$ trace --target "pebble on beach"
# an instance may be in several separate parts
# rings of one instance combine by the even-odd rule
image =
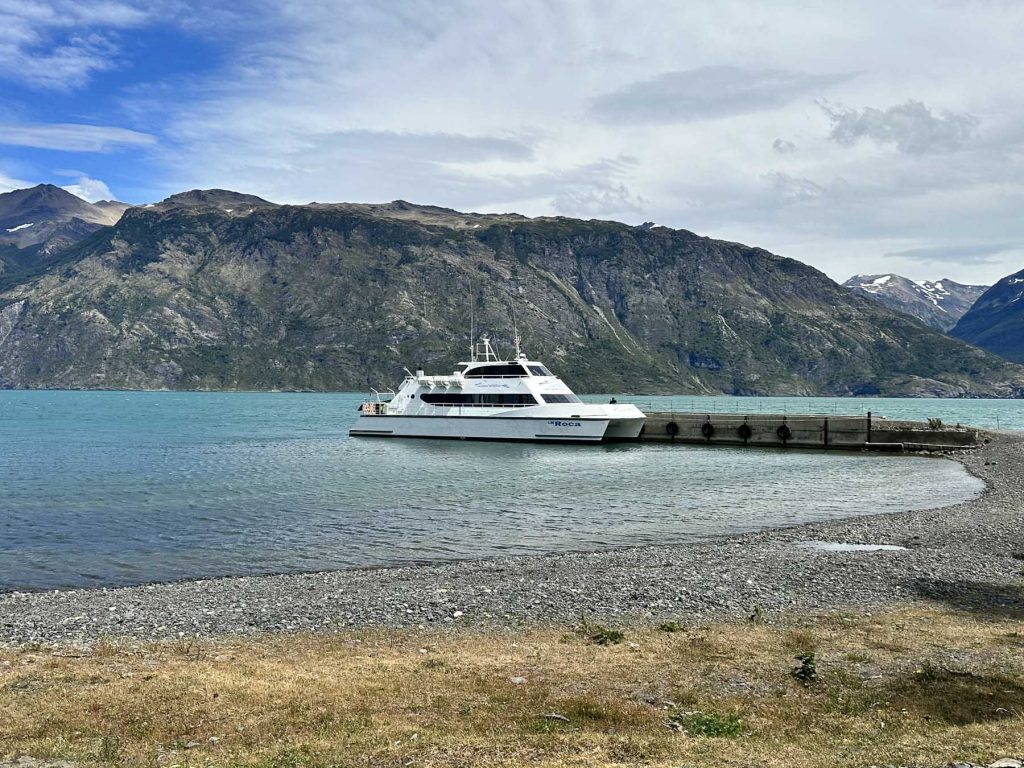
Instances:
[[[216,579],[112,589],[88,589],[0,595],[0,644],[90,644],[105,637],[150,640],[248,635],[263,632],[327,632],[360,627],[503,627],[542,623],[575,623],[582,614],[601,621],[646,622],[713,616],[743,618],[752,614],[861,608],[922,601],[972,608],[1022,609],[1019,586],[1024,537],[1020,499],[1024,498],[1024,441],[1002,433],[978,451],[961,453],[956,458],[990,485],[978,499],[942,509],[867,517],[797,526],[711,540],[705,543],[378,569]],[[906,549],[801,547],[807,541],[889,545]]]

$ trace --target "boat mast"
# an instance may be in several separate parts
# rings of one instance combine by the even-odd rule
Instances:
[[[521,349],[521,338],[518,332],[515,310],[514,303],[511,297],[509,297],[509,304],[513,328],[513,336],[515,352],[515,359],[517,360],[523,357]]]
[[[518,360],[522,357],[521,344],[521,338],[518,331],[514,307],[513,303],[512,308],[513,331],[514,335],[515,358]]]
[[[471,331],[470,337],[471,349],[470,362],[475,364],[476,360],[475,322],[475,316],[474,312],[475,308],[475,295],[473,292],[473,284],[471,279],[470,281],[470,309]]]

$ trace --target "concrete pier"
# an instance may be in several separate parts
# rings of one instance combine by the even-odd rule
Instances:
[[[758,447],[894,451],[948,451],[974,447],[981,443],[977,429],[932,425],[922,422],[889,420],[868,414],[864,416],[654,412],[649,412],[640,440],[644,442],[675,442],[685,444],[723,445]]]

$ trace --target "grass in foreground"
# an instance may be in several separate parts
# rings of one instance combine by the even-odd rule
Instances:
[[[48,650],[0,651],[0,756],[28,755],[136,766],[455,766],[732,765],[788,766],[938,765],[954,759],[983,762],[1024,751],[1024,624],[1006,618],[981,621],[964,614],[905,610],[869,616],[831,615],[804,620],[689,625],[685,620],[642,628],[624,628],[619,642],[595,643],[596,624],[582,632],[547,629],[501,632],[377,631],[149,646],[106,644],[90,651]]]

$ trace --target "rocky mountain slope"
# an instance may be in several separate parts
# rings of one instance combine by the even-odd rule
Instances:
[[[54,185],[45,184],[30,188],[0,194],[0,242],[22,249],[32,246],[42,246],[50,252],[81,239],[80,231],[87,234],[101,227],[116,223],[129,205],[113,201],[88,202]]]
[[[1024,269],[1000,280],[982,295],[951,332],[955,336],[1009,360],[1024,364]]]
[[[256,196],[222,189],[211,189],[209,190],[192,190],[173,195],[161,202],[147,207],[163,210],[172,210],[176,208],[201,207],[214,208],[224,213],[243,217],[258,208],[274,208],[279,206]]]
[[[185,193],[151,207],[130,208],[115,226],[101,230],[59,256],[43,273],[0,285],[0,387],[49,387],[362,389],[398,384],[404,366],[449,372],[467,353],[472,302],[478,331],[490,331],[508,352],[509,308],[513,303],[526,349],[564,375],[580,391],[767,394],[1022,395],[1024,370],[842,288],[812,267],[756,249],[660,227],[633,227],[614,222],[464,213],[406,203],[279,206],[223,191]]]
[[[878,275],[856,275],[847,280],[843,285],[868,296],[893,309],[916,317],[926,324],[943,331],[949,331],[987,288],[987,286],[967,285],[944,279],[934,282],[927,281],[916,282],[895,274]]]
[[[0,275],[30,270],[43,264],[56,253],[73,245],[102,227],[115,224],[129,206],[123,203],[108,201],[90,203],[54,185],[47,184],[0,194]]]

